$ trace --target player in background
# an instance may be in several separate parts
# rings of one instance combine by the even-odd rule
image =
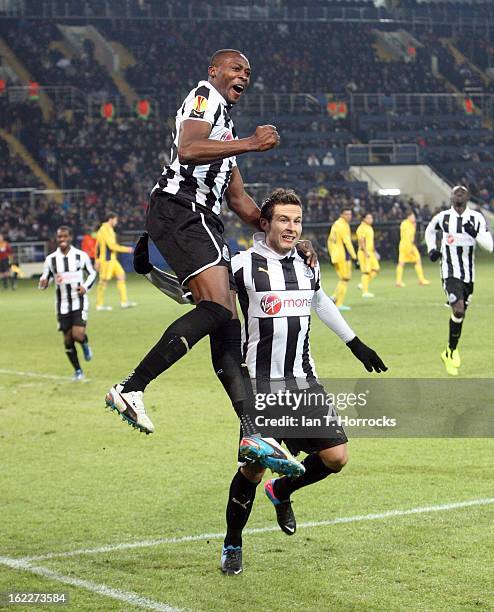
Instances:
[[[336,305],[341,311],[350,310],[349,306],[344,305],[344,301],[352,272],[352,261],[357,262],[357,256],[351,240],[351,233],[350,222],[352,218],[352,212],[351,208],[346,207],[341,209],[339,219],[332,226],[328,237],[327,244],[328,252],[339,280],[332,297]]]
[[[360,265],[361,277],[361,282],[359,286],[362,292],[362,298],[373,298],[374,294],[369,292],[369,287],[370,281],[376,277],[380,268],[375,249],[374,241],[373,216],[369,211],[363,214],[361,223],[356,231],[358,242],[358,260]]]
[[[2,280],[3,285],[3,289],[8,289],[10,272],[10,260],[13,253],[11,245],[5,240],[3,234],[0,234],[0,277]],[[12,289],[14,288],[12,284]]]
[[[235,294],[228,246],[223,236],[223,224],[219,216],[223,202],[245,222],[257,228],[259,223],[259,210],[254,201],[245,191],[241,174],[237,166],[236,156],[244,153],[268,151],[279,144],[279,136],[274,125],[258,126],[250,137],[237,139],[230,110],[240,99],[250,83],[251,69],[248,59],[239,50],[223,49],[214,54],[210,62],[207,81],[202,81],[189,93],[177,112],[171,159],[152,191],[147,216],[146,226],[151,238],[182,284],[191,292],[196,306],[166,328],[161,338],[130,374],[120,383],[110,389],[105,400],[109,407],[119,412],[124,419],[145,433],[154,432],[154,426],[145,411],[143,393],[148,384],[178,361],[202,338],[209,334],[213,367],[227,393],[238,416],[242,420],[246,405],[253,403],[252,389],[247,383],[247,372],[242,360],[240,326],[236,310]]]
[[[89,255],[92,264],[94,265],[96,258],[97,238],[96,240],[98,226],[97,228],[97,224],[92,232],[88,227],[86,230],[86,232],[83,236],[81,243],[81,249]]]
[[[416,224],[416,218],[414,212],[410,210],[407,214],[407,218],[400,224],[399,258],[396,270],[396,287],[401,288],[406,287],[403,282],[404,266],[408,263],[413,263],[420,285],[429,285],[430,281],[425,279],[420,254],[415,244]]]
[[[65,352],[74,369],[74,380],[78,381],[83,379],[83,372],[79,362],[75,341],[81,344],[85,361],[91,360],[92,354],[86,330],[89,304],[87,294],[94,283],[96,278],[96,273],[87,254],[72,246],[72,230],[66,226],[60,226],[56,232],[57,250],[48,255],[44,263],[43,273],[39,282],[39,289],[46,289],[52,280],[56,286],[56,296],[55,305],[59,331],[63,333]]]
[[[12,261],[10,265],[10,271],[9,269],[11,288],[12,290],[16,290],[17,286],[17,282],[19,278],[24,278],[24,274],[20,266],[18,261]]]
[[[118,223],[118,215],[114,212],[109,212],[106,217],[106,221],[99,228],[96,235],[96,258],[95,267],[99,274],[99,280],[97,288],[96,303],[96,311],[110,311],[113,307],[104,305],[104,297],[108,282],[116,276],[117,282],[117,288],[119,295],[121,308],[126,309],[136,306],[136,302],[129,302],[127,296],[126,277],[125,272],[117,257],[117,253],[132,253],[134,248],[123,246],[117,243],[114,229]]]
[[[425,235],[429,257],[434,262],[440,259],[440,269],[442,282],[451,310],[448,345],[440,356],[449,375],[456,376],[461,365],[461,359],[457,348],[467,307],[470,303],[474,288],[475,272],[475,249],[477,243],[489,252],[493,252],[493,238],[488,230],[485,218],[481,213],[468,207],[469,191],[464,185],[457,185],[452,189],[451,196],[452,207],[439,213],[432,218],[426,229]],[[437,249],[437,232],[442,232],[440,250]]]

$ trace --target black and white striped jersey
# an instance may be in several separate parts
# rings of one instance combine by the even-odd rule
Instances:
[[[233,122],[229,114],[229,106],[221,94],[208,81],[200,81],[197,86],[188,95],[177,113],[170,159],[170,164],[164,167],[162,175],[151,192],[164,192],[170,194],[183,201],[206,208],[216,214],[220,213],[224,195],[229,183],[232,171],[237,162],[235,156],[203,164],[180,164],[178,156],[178,140],[182,121],[190,119],[209,122],[212,128],[208,139],[217,140],[232,140],[237,138]]]
[[[250,377],[259,381],[271,381],[293,379],[310,384],[315,383],[317,375],[311,355],[309,338],[311,309],[315,310],[321,320],[346,343],[356,336],[345,321],[334,304],[320,286],[320,271],[318,265],[314,270],[306,265],[295,249],[287,256],[280,255],[266,245],[264,233],[256,233],[254,237],[254,246],[249,250],[236,254],[232,259],[232,268],[236,281],[239,301],[244,319],[242,333],[244,358],[249,370]]]
[[[442,232],[440,251],[441,251],[441,279],[456,278],[466,283],[475,282],[475,270],[474,257],[476,242],[489,249],[488,243],[492,244],[492,237],[488,231],[485,218],[480,212],[471,209],[467,206],[461,215],[452,207],[435,215],[426,228],[425,235],[428,252],[436,248],[436,235],[438,231]],[[463,226],[470,221],[478,232],[477,239],[466,233]]]
[[[72,246],[65,256],[59,248],[45,258],[43,273],[41,279],[53,280],[56,286],[56,297],[55,306],[57,315],[63,315],[80,309],[87,311],[89,306],[87,294],[80,296],[78,292],[80,286],[84,286],[88,291],[93,285],[96,278],[96,272],[87,253]],[[84,280],[84,272],[87,276]]]

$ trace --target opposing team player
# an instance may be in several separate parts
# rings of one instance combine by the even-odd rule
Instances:
[[[361,278],[360,288],[362,292],[362,298],[373,298],[374,294],[369,292],[369,287],[370,281],[374,279],[379,272],[380,268],[375,249],[374,239],[373,216],[371,212],[366,212],[362,217],[362,221],[356,231],[358,242],[358,259],[360,264]]]
[[[106,397],[107,405],[121,414],[125,419],[143,432],[152,433],[154,426],[145,411],[143,393],[147,385],[181,358],[204,336],[209,335],[214,369],[227,392],[238,415],[242,418],[246,402],[253,402],[252,391],[247,383],[246,368],[242,366],[240,323],[236,314],[235,292],[231,290],[231,267],[228,247],[223,237],[223,225],[219,215],[223,200],[244,221],[258,228],[259,209],[245,191],[242,178],[236,163],[236,156],[243,153],[267,151],[278,145],[279,137],[275,127],[269,125],[257,127],[253,135],[238,140],[229,111],[240,100],[250,81],[251,69],[247,58],[238,50],[220,50],[213,55],[208,72],[208,81],[202,81],[188,95],[177,113],[171,160],[152,191],[147,217],[147,230],[160,252],[177,275],[178,279],[192,294],[196,307],[171,324],[158,342],[129,376],[110,390]]]
[[[60,226],[57,231],[56,236],[58,248],[46,258],[42,275],[39,282],[39,289],[46,289],[52,280],[56,286],[56,299],[55,304],[59,331],[63,332],[65,351],[68,358],[74,369],[74,380],[83,380],[83,374],[79,361],[75,342],[81,344],[85,360],[91,360],[92,354],[86,331],[89,304],[87,294],[95,282],[96,274],[89,257],[86,253],[72,246],[72,230],[66,226]]]
[[[415,244],[416,224],[416,218],[414,212],[410,210],[407,214],[407,217],[400,225],[399,259],[396,271],[396,287],[401,288],[406,286],[403,282],[404,266],[408,263],[413,263],[420,285],[429,285],[430,281],[425,279],[420,254]]]
[[[351,233],[350,222],[352,218],[352,212],[351,208],[346,207],[341,209],[339,219],[332,226],[328,237],[327,244],[328,252],[339,280],[332,297],[337,307],[341,310],[350,310],[350,307],[344,305],[344,300],[347,292],[348,284],[351,278],[352,272],[352,261],[357,262],[357,256],[351,240]]]
[[[117,253],[132,253],[134,248],[124,246],[117,243],[115,232],[115,228],[118,223],[118,215],[114,212],[109,212],[106,217],[106,221],[99,228],[96,235],[96,261],[95,265],[99,275],[99,280],[97,289],[96,306],[96,311],[105,311],[112,310],[113,307],[104,305],[104,297],[107,285],[112,278],[116,277],[117,281],[117,287],[120,299],[120,306],[124,309],[134,307],[137,303],[128,301],[127,295],[126,280],[125,272],[117,257]]]
[[[452,189],[451,198],[452,205],[450,209],[442,211],[433,217],[426,229],[425,236],[430,259],[434,262],[441,258],[440,270],[442,282],[451,310],[448,345],[440,356],[449,375],[456,376],[461,365],[461,359],[457,348],[462,330],[463,321],[474,290],[475,270],[475,248],[477,243],[486,250],[493,252],[493,238],[488,230],[484,216],[479,212],[468,207],[469,193],[468,189],[462,185],[457,185]],[[436,249],[437,232],[442,232],[440,250]]]

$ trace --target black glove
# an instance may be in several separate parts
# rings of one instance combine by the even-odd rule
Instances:
[[[144,232],[138,241],[135,247],[134,252],[133,262],[134,268],[137,273],[144,275],[150,273],[153,267],[149,260],[148,243],[148,239],[149,237],[147,232]]]
[[[374,371],[378,373],[389,370],[375,351],[363,343],[361,341],[357,336],[347,343],[348,346],[356,358],[360,360],[368,371],[370,372]]]
[[[356,269],[360,269],[360,263],[358,259],[354,259],[353,262]]]
[[[475,239],[478,235],[478,231],[475,227],[473,223],[469,220],[468,222],[463,225],[463,230],[473,238]]]
[[[436,249],[432,249],[428,254],[430,260],[433,262],[437,261],[441,256],[441,255],[440,251]]]

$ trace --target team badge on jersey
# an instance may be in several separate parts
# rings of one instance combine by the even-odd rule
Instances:
[[[269,294],[263,296],[260,302],[261,310],[266,314],[273,316],[279,313],[281,309],[282,303],[280,298],[275,294]]]
[[[453,244],[455,240],[454,236],[450,235],[448,235],[446,240],[449,245]]]
[[[229,262],[230,260],[230,255],[229,250],[227,245],[224,245],[222,251],[222,256],[225,261]]]
[[[314,277],[314,273],[312,269],[309,266],[305,265],[304,270],[304,276],[310,279],[313,279]]]

